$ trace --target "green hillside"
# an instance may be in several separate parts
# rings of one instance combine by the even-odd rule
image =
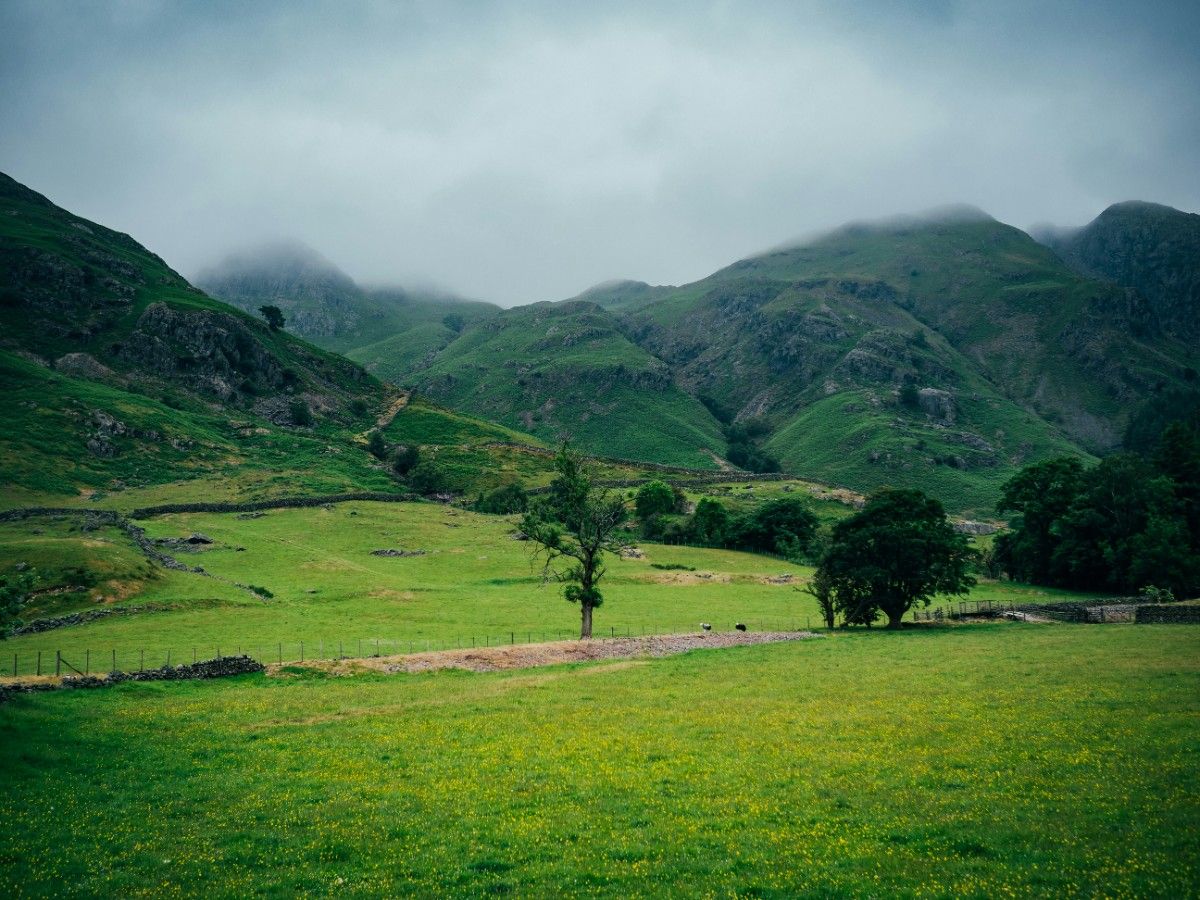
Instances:
[[[519,428],[549,443],[568,435],[589,451],[609,456],[704,468],[715,467],[712,454],[724,448],[717,422],[702,404],[676,384],[668,367],[622,334],[613,316],[587,301],[561,304],[541,303],[509,310],[469,330],[437,356],[430,366],[413,372],[407,379],[419,392],[440,403]]]
[[[970,373],[994,385],[994,391],[1032,412],[1084,448],[1103,451],[1116,445],[1128,415],[1150,396],[1182,378],[1197,350],[1171,337],[1142,328],[1144,310],[1121,289],[1079,276],[1026,234],[982,215],[959,212],[938,218],[908,220],[885,225],[848,227],[809,244],[747,259],[631,313],[647,347],[687,367],[693,352],[700,358],[692,370],[737,356],[768,365],[785,378],[798,373],[807,382],[831,374],[836,385],[855,376],[898,383],[905,371],[895,348],[880,347],[919,327],[943,338],[952,359],[935,360],[962,379]],[[739,406],[756,401],[755,378],[724,386],[717,377],[711,386]],[[922,386],[943,387],[948,371],[936,378],[916,377]],[[726,324],[715,342],[704,340],[718,319]],[[746,348],[748,329],[758,345]],[[865,340],[857,353],[849,344]]]
[[[0,413],[7,424],[0,436],[0,506],[88,503],[124,508],[167,502],[206,500],[256,500],[284,495],[405,490],[405,483],[367,452],[365,434],[382,418],[389,441],[432,445],[492,441],[537,444],[533,438],[446,410],[409,408],[390,419],[398,394],[350,361],[267,326],[263,320],[206,296],[131,238],[77,217],[4,175],[0,177],[0,377]],[[549,460],[504,450],[455,447],[438,450],[453,489],[476,490],[521,477],[548,478]]]
[[[196,282],[211,295],[254,314],[263,305],[277,305],[285,314],[286,329],[328,350],[346,355],[380,378],[393,379],[419,365],[456,338],[463,328],[499,313],[499,307],[442,293],[398,288],[363,289],[337,267],[306,246],[292,243],[265,247],[233,256],[200,274]]]
[[[789,471],[862,489],[886,485],[913,485],[932,491],[954,508],[983,511],[993,503],[998,486],[1021,465],[1053,454],[1100,452],[1115,447],[1129,417],[1151,397],[1186,380],[1197,350],[1160,330],[1144,327],[1144,306],[1122,288],[1079,276],[1028,235],[972,210],[956,210],[933,217],[847,227],[810,243],[741,261],[699,282],[642,299],[618,297],[609,308],[620,313],[623,332],[670,366],[676,383],[695,396],[708,397],[731,418],[765,422],[765,446]]]
[[[1044,239],[1070,266],[1083,274],[1107,280],[1136,291],[1148,306],[1149,326],[1186,340],[1200,339],[1200,216],[1153,203],[1126,202],[1112,205],[1085,227],[1047,235]]]
[[[598,285],[570,301],[509,308],[399,290],[367,291],[307,248],[278,248],[236,258],[202,277],[212,291],[252,311],[267,302],[282,307],[291,328],[442,407],[493,422],[547,446],[566,436],[596,455],[700,468],[778,464],[793,474],[864,490],[886,485],[923,487],[961,513],[989,514],[1003,482],[1027,462],[1065,453],[1086,457],[1118,448],[1128,422],[1151,403],[1192,386],[1200,355],[1189,335],[1189,229],[1166,217],[1176,239],[1159,241],[1164,213],[1138,204],[1105,213],[1104,248],[1125,233],[1122,270],[1100,273],[1080,260],[1098,238],[1050,247],[969,207],[840,229],[815,240],[745,259],[687,286],[669,287],[624,280]],[[275,393],[302,394],[315,411],[339,408],[334,392],[311,385],[322,376],[338,385],[363,379],[362,369],[268,330],[254,317],[237,319],[273,352],[298,360]],[[111,297],[90,307],[83,341],[102,368],[124,359],[141,377],[161,357],[122,337],[148,300],[136,288],[125,314],[112,316]],[[195,393],[215,383],[226,389],[220,401],[289,425],[270,385],[206,371],[208,355],[178,354],[170,377]],[[527,456],[467,441],[427,439],[460,482],[485,485],[524,476]],[[157,266],[155,294],[175,303],[222,309],[142,250],[140,266]],[[103,380],[89,360],[65,359],[60,370]],[[40,323],[45,343],[62,340],[63,329]],[[388,439],[400,445],[413,438],[394,422]],[[397,421],[414,423],[415,409]]]
[[[1150,401],[1188,383],[1200,361],[1192,344],[1160,326],[1148,302],[1136,290],[1080,274],[1031,237],[976,210],[963,208],[876,224],[848,226],[813,241],[740,261],[692,284],[672,288],[631,281],[607,282],[559,304],[538,304],[447,320],[441,305],[413,303],[409,319],[379,319],[376,342],[352,347],[325,339],[379,374],[453,409],[503,423],[550,443],[567,434],[595,454],[709,468],[736,456],[723,431],[731,426],[752,428],[759,453],[776,458],[786,471],[863,490],[885,485],[925,487],[960,512],[988,513],[1005,478],[1032,460],[1065,453],[1086,456],[1115,449],[1130,418]]]

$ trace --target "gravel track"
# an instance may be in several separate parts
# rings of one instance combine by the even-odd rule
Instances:
[[[738,632],[734,631],[621,638],[564,641],[483,648],[472,648],[376,657],[294,663],[268,667],[269,674],[283,674],[297,666],[326,671],[332,674],[349,675],[361,672],[416,673],[445,669],[455,669],[482,672],[611,659],[668,656],[700,649],[713,649],[803,640],[822,637],[811,632]]]

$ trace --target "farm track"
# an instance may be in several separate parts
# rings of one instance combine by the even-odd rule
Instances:
[[[422,652],[387,656],[315,661],[269,666],[268,673],[274,676],[285,676],[299,667],[326,672],[335,675],[349,675],[365,673],[410,674],[449,669],[484,672],[616,659],[630,659],[668,656],[700,649],[716,649],[821,638],[818,634],[806,631],[786,632],[739,632],[735,631],[566,641]]]

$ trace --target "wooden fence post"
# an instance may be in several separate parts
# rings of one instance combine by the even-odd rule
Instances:
[[[56,677],[61,675],[61,649],[56,652],[56,660],[55,673]]]

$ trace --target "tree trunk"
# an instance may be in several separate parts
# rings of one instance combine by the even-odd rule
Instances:
[[[593,607],[585,603],[581,604],[581,630],[580,639],[583,640],[592,638],[592,619]]]
[[[902,620],[905,610],[885,610],[888,616],[888,629],[896,630],[902,628]]]

